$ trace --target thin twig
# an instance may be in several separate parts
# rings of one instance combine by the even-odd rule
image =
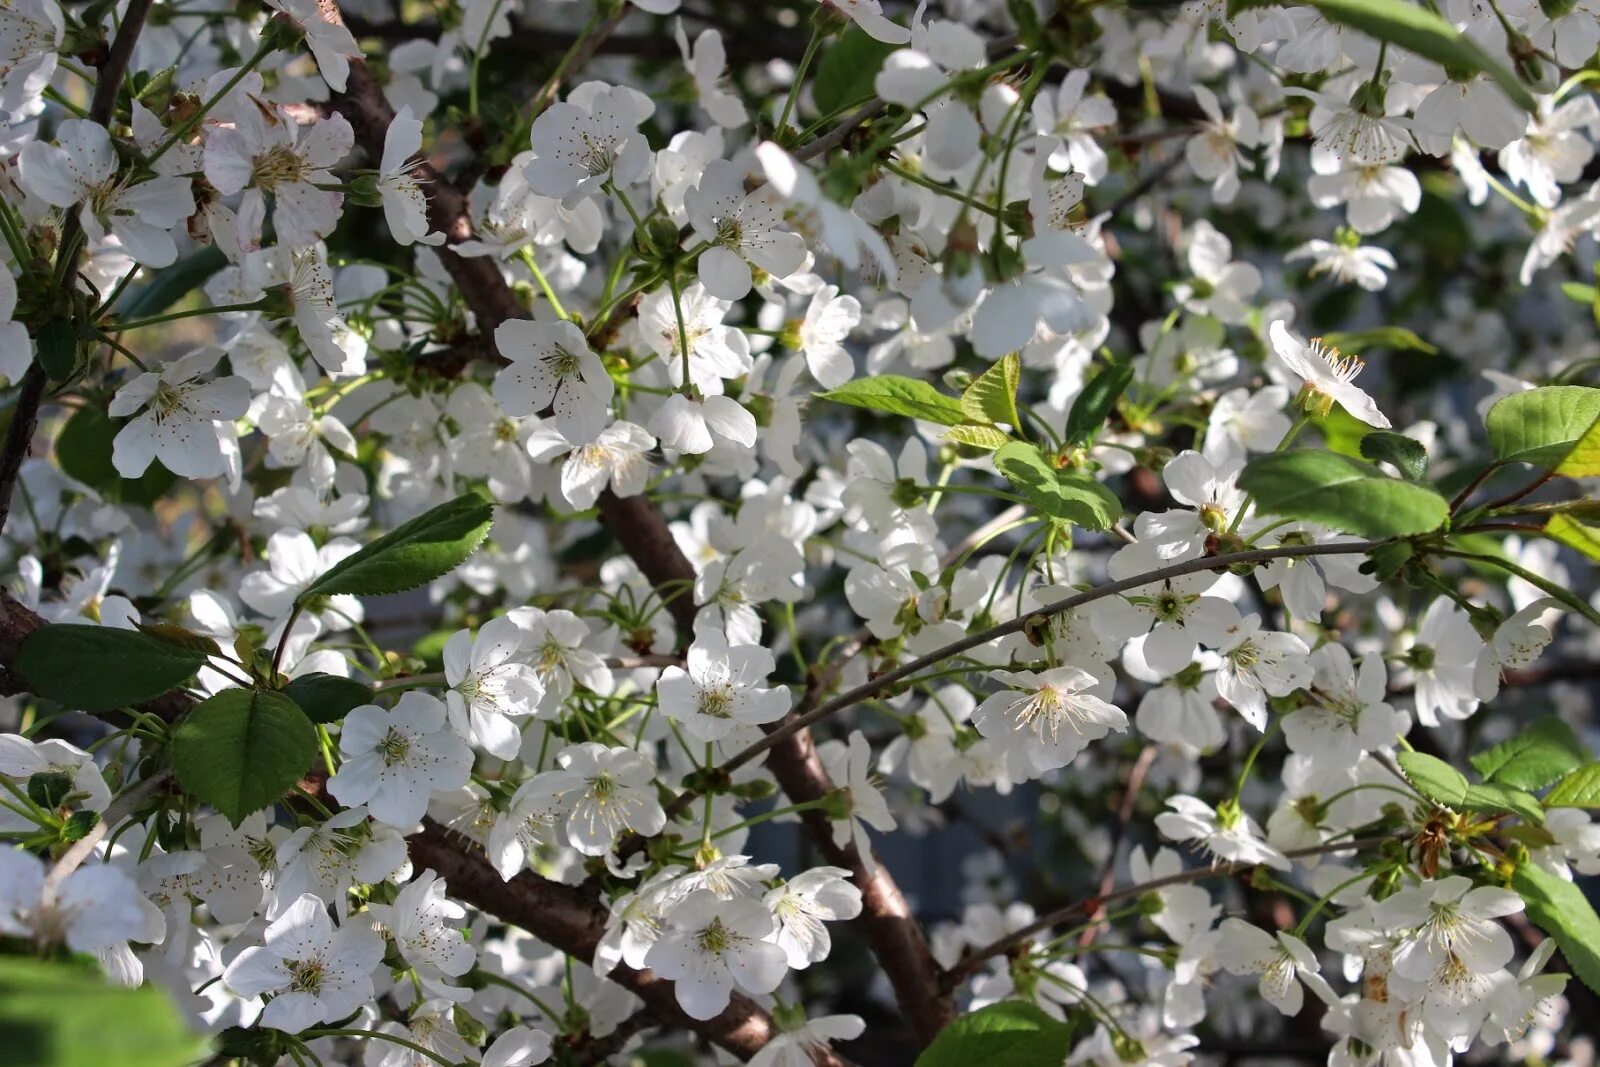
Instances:
[[[1007,953],[1031,940],[1034,936],[1086,911],[1173,885],[1193,882],[1220,875],[1232,875],[1261,865],[1255,863],[1236,861],[1187,870],[1082,899],[1048,913],[1031,923],[969,954],[948,971],[947,981],[953,985],[975,970],[984,960]],[[1399,839],[1388,834],[1291,850],[1282,854],[1291,859],[1371,848]]]

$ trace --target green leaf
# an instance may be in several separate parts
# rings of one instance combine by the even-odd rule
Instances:
[[[1450,514],[1446,500],[1430,487],[1391,478],[1372,465],[1333,452],[1314,450],[1263,454],[1249,463],[1238,479],[1239,487],[1253,496],[1260,511],[1289,518],[1315,522],[1346,532],[1372,538],[1398,537],[1430,532],[1442,526]]]
[[[98,407],[87,405],[76,410],[63,426],[53,445],[58,465],[69,476],[119,502],[148,507],[167,492],[178,480],[163,464],[152,464],[142,476],[136,479],[127,479],[120,476],[112,461],[114,438],[122,426]]]
[[[62,381],[71,378],[76,368],[78,341],[75,328],[69,318],[53,318],[38,329],[36,340],[37,357],[42,368],[51,380]]]
[[[1588,754],[1571,728],[1559,718],[1551,716],[1539,720],[1506,741],[1471,757],[1471,764],[1486,781],[1523,789],[1541,789],[1588,760]]]
[[[1486,425],[1489,441],[1497,458],[1504,462],[1519,462],[1553,468],[1565,461],[1600,415],[1600,388],[1577,386],[1545,386],[1509,395],[1496,402],[1487,414]]]
[[[1563,476],[1576,478],[1600,476],[1600,416],[1594,421],[1557,466],[1556,473]]]
[[[21,643],[15,666],[33,692],[72,708],[90,711],[104,711],[151,700],[187,682],[206,661],[204,653],[134,631],[93,625],[63,623],[40,626]]]
[[[1396,758],[1407,779],[1420,792],[1430,800],[1451,808],[1460,808],[1464,806],[1468,795],[1469,784],[1464,775],[1440,759],[1419,752],[1403,751]]]
[[[875,79],[888,55],[896,50],[899,46],[878,41],[854,25],[850,25],[837,41],[822,52],[816,66],[812,87],[813,102],[820,114],[827,115],[863,101],[875,95]]]
[[[897,375],[881,375],[873,378],[857,379],[837,388],[817,394],[820,398],[860,408],[909,417],[949,426],[956,426],[969,421],[960,401],[941,393],[932,385],[924,381]]]
[[[997,451],[994,458],[996,467],[1026,499],[1045,515],[1058,522],[1070,523],[1092,530],[1109,529],[1121,515],[1121,506],[1114,494],[1092,478],[1082,474],[1058,470],[1046,459],[1037,446],[1023,442],[1012,442]]]
[[[1084,387],[1069,410],[1064,437],[1068,443],[1086,444],[1094,440],[1122,395],[1135,376],[1135,369],[1131,362],[1112,364],[1102,371]]]
[[[374,689],[349,678],[317,672],[294,678],[281,692],[298,706],[313,723],[331,723],[340,720],[353,708],[371,703],[374,697]]]
[[[1538,824],[1544,822],[1544,810],[1536,797],[1524,790],[1493,783],[1468,785],[1461,807],[1469,811],[1513,812],[1527,822]]]
[[[1600,290],[1593,285],[1574,282],[1563,282],[1560,286],[1561,292],[1569,299],[1580,304],[1589,305],[1595,302],[1600,296]]]
[[[1591,559],[1600,560],[1600,528],[1577,520],[1566,514],[1558,513],[1551,516],[1544,528],[1545,535],[1580,552]]]
[[[1543,803],[1546,808],[1568,807],[1589,809],[1600,808],[1600,763],[1590,762],[1567,773],[1543,798]]]
[[[1011,439],[1007,433],[993,426],[965,423],[951,428],[942,435],[943,439],[955,443],[992,451],[1006,445]]]
[[[1346,332],[1334,332],[1323,335],[1324,343],[1344,353],[1359,353],[1376,349],[1417,352],[1428,355],[1438,355],[1438,349],[1409,329],[1396,326],[1384,326],[1366,330]]]
[[[1600,920],[1581,887],[1526,861],[1517,868],[1512,880],[1512,888],[1525,900],[1527,917],[1536,925],[1555,938],[1567,963],[1590,990],[1600,992]]]
[[[1399,470],[1405,478],[1420,481],[1426,474],[1429,460],[1425,447],[1419,442],[1403,435],[1386,431],[1374,431],[1362,437],[1359,448],[1363,457],[1374,462],[1388,462]]]
[[[1355,28],[1378,40],[1395,44],[1451,70],[1488,73],[1514,104],[1531,113],[1537,109],[1536,101],[1517,76],[1443,18],[1429,9],[1401,0],[1310,0],[1310,4],[1332,22]]]
[[[91,966],[18,957],[0,957],[0,1042],[8,1067],[181,1067],[201,1061],[209,1054],[208,1041],[191,1031],[169,996],[156,984],[132,988],[111,985]]]
[[[958,1018],[945,1027],[915,1062],[915,1067],[972,1067],[976,1064],[1010,1067],[1061,1067],[1073,1029],[1032,1004],[1018,999],[999,1002]]]
[[[431,510],[399,526],[338,563],[301,593],[296,602],[302,605],[313,597],[338,594],[381,595],[396,593],[419,587],[450,572],[472,554],[487,535],[493,520],[492,504],[474,494],[466,494]]]
[[[1020,380],[1021,367],[1019,355],[1012,353],[1003,357],[970,384],[961,396],[960,405],[971,422],[982,424],[1003,423],[1014,428],[1020,427],[1021,420],[1016,404],[1016,395]]]
[[[116,311],[120,319],[129,320],[153,316],[165,311],[189,293],[199,288],[213,275],[228,265],[226,257],[214,244],[185,257],[155,273],[149,282],[138,288]]]
[[[250,814],[273,803],[307,772],[317,753],[317,733],[311,721],[295,702],[281,693],[230,688],[202,702],[183,718],[173,733],[173,765],[179,783],[187,793],[219,810],[236,827]]]

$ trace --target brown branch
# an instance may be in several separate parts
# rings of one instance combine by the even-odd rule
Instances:
[[[865,901],[861,922],[896,990],[903,1010],[924,1042],[954,1015],[953,1002],[939,991],[940,972],[905,899],[889,872],[880,866],[871,872],[853,850],[837,850],[832,844],[832,828],[825,818],[807,818],[807,825],[824,854],[853,871]],[[685,640],[691,632],[696,609],[692,588],[696,570],[678,547],[662,514],[646,495],[618,498],[608,490],[598,500],[602,521],[657,590]],[[429,218],[448,238],[440,253],[442,261],[477,318],[478,332],[488,334],[502,321],[527,315],[491,260],[461,258],[448,246],[471,237],[472,225],[463,193],[429,167],[421,175],[430,180]],[[335,95],[334,106],[351,122],[358,142],[372,158],[379,158],[393,113],[365,62],[352,58],[347,92]],[[794,803],[820,799],[835,789],[807,733],[791,730],[767,762]],[[327,18],[340,19],[335,0],[319,0]],[[574,53],[561,73],[577,68],[587,56]],[[537,908],[518,909],[519,914],[535,915]],[[503,904],[515,905],[515,894]]]
[[[434,869],[447,882],[452,895],[469,902],[501,920],[527,930],[559,950],[580,960],[591,961],[605,930],[607,909],[580,890],[525,872],[505,882],[476,846],[428,821],[423,830],[407,839],[414,867]],[[710,1021],[691,1020],[680,1008],[671,982],[620,964],[608,977],[644,1000],[653,1015],[670,1024],[696,1032],[725,1050],[747,1059],[767,1044],[776,1032],[772,1017],[751,999],[735,994],[725,1012]],[[823,1067],[846,1067],[847,1061],[831,1051],[820,1053],[816,1062]]]

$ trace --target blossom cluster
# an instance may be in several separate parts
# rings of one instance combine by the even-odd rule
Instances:
[[[1591,754],[1600,543],[1600,304],[1580,239],[1600,234],[1600,8],[1584,3],[1075,4],[1050,0],[442,2],[422,21],[383,4],[271,0],[237,6],[11,0],[0,7],[0,369],[10,404],[0,457],[0,966],[34,957],[121,989],[156,988],[206,1055],[259,1064],[397,1067],[744,1060],[765,1067],[908,1061],[930,1045],[963,1062],[998,1016],[1056,1063],[1184,1066],[1219,1046],[1314,1034],[1333,1065],[1447,1067],[1459,1056],[1582,1062],[1567,997],[1600,984],[1600,925],[1580,880],[1600,872],[1600,765]],[[909,849],[974,823],[981,839],[937,885],[906,884]]]

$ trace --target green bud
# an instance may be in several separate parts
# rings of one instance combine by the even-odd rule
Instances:
[[[824,795],[820,808],[828,817],[832,821],[840,821],[850,818],[853,812],[853,801],[847,789],[837,788]]]
[[[366,207],[379,207],[383,204],[378,184],[378,175],[370,173],[363,173],[347,184],[345,194],[348,200],[355,205]]]
[[[453,1023],[459,1035],[473,1048],[478,1048],[486,1044],[489,1036],[487,1028],[461,1005],[457,1004],[453,1010]]]

